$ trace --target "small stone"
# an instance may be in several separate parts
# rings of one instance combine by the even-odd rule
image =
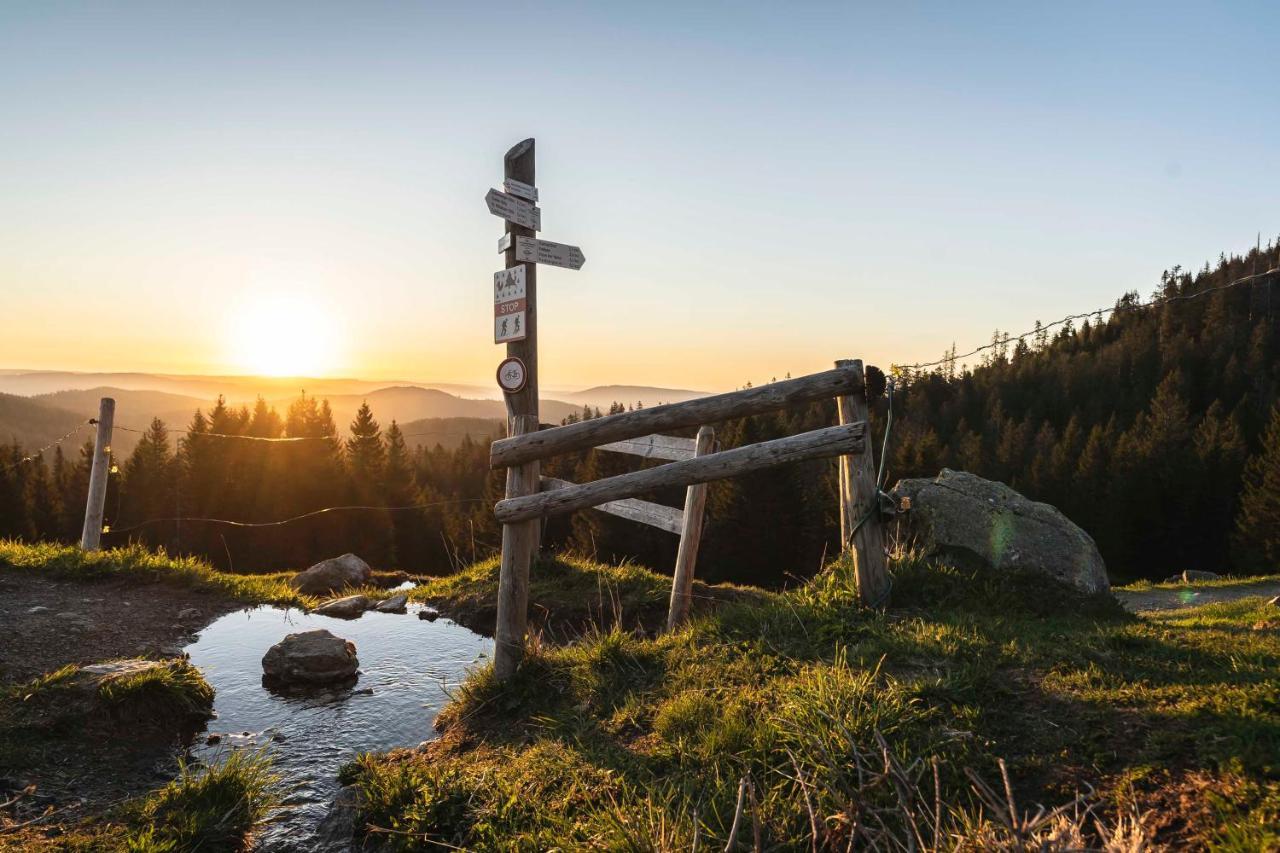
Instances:
[[[209,734],[205,740],[206,745],[215,745],[221,742],[222,736],[216,733],[214,734]]]
[[[1220,579],[1220,575],[1212,572],[1193,570],[1185,570],[1181,576],[1184,583],[1192,583],[1206,581],[1211,581]]]
[[[27,612],[30,614],[46,613],[51,611],[51,608],[44,606],[36,606],[29,608]]]
[[[363,595],[354,595],[328,601],[316,608],[315,612],[319,614],[338,618],[351,619],[359,617],[369,606],[369,598]]]
[[[273,742],[284,742],[288,739],[286,737],[283,733],[276,731],[278,732],[273,732],[271,738]]]
[[[179,620],[186,620],[198,618],[201,614],[200,610],[196,608],[185,608],[176,615]]]
[[[406,594],[398,594],[387,598],[375,604],[373,609],[380,612],[395,613],[401,613],[406,610],[407,598]]]
[[[422,620],[433,622],[439,618],[439,612],[433,608],[427,607],[418,612],[418,618]]]
[[[352,691],[352,695],[373,695],[374,692],[372,688],[364,688]]]

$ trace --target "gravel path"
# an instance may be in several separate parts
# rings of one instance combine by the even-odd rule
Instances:
[[[1115,590],[1114,594],[1129,611],[1136,612],[1159,611],[1199,606],[1204,604],[1242,599],[1247,597],[1258,596],[1268,599],[1280,595],[1280,581],[1260,581],[1260,582],[1226,586],[1197,586],[1189,585],[1176,588],[1160,588],[1141,591]]]

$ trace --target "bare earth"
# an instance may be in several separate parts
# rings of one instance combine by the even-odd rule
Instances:
[[[1136,612],[1169,610],[1258,596],[1269,599],[1280,594],[1280,581],[1262,581],[1260,582],[1221,587],[1205,586],[1185,586],[1177,588],[1162,588],[1139,591],[1115,590],[1114,594],[1129,611]]]
[[[0,571],[0,683],[21,682],[69,664],[87,664],[125,657],[170,657],[178,655],[192,635],[220,616],[241,606],[215,595],[158,584],[139,585],[136,581],[57,580],[22,571]],[[199,613],[179,617],[181,612],[194,609]]]

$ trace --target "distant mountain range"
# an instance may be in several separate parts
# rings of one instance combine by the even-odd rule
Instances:
[[[383,427],[396,420],[416,444],[455,446],[465,433],[477,438],[498,434],[506,417],[505,408],[496,389],[456,383],[379,382],[355,379],[276,378],[268,377],[171,375],[142,373],[89,373],[0,369],[0,442],[16,441],[29,450],[54,440],[97,413],[99,398],[106,396],[116,399],[116,425],[143,430],[158,416],[176,433],[187,426],[197,408],[207,412],[221,394],[231,406],[252,405],[260,395],[282,415],[301,392],[329,400],[340,432],[345,432],[360,405],[366,400]],[[706,392],[645,386],[607,385],[556,395],[562,399],[541,399],[541,419],[555,423],[587,406],[606,409],[614,402],[648,406],[703,397]],[[129,453],[138,441],[138,434],[121,430],[112,443],[119,453]]]

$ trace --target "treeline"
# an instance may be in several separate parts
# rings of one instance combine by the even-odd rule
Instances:
[[[934,476],[942,466],[969,470],[1057,506],[1094,536],[1115,579],[1161,578],[1186,568],[1253,573],[1280,569],[1280,283],[1272,279],[1215,291],[1253,271],[1276,266],[1274,246],[1263,254],[1226,258],[1194,274],[1176,268],[1162,275],[1157,306],[1143,308],[1137,293],[1126,294],[1111,313],[1014,341],[998,331],[978,365],[959,365],[954,353],[926,369],[893,368],[892,421],[885,464],[887,487],[901,477]],[[107,545],[136,540],[245,571],[300,566],[343,551],[355,551],[377,565],[436,574],[496,552],[501,536],[491,511],[503,488],[503,474],[488,469],[488,440],[465,440],[458,448],[408,448],[395,422],[383,429],[366,404],[341,435],[326,402],[303,395],[282,416],[261,401],[251,410],[218,404],[174,436],[157,420],[110,481]],[[707,579],[776,585],[811,574],[839,547],[835,463],[821,459],[712,484],[698,574]],[[61,449],[26,462],[15,444],[0,458],[0,535],[75,541],[79,538],[92,446],[87,443],[72,460]],[[587,510],[545,523],[544,543],[612,560],[631,559],[662,570],[675,561],[676,536]],[[789,411],[715,425],[721,447],[733,447],[834,424],[834,402],[826,401]],[[559,457],[543,465],[545,474],[584,483],[646,465],[629,456],[593,451]],[[872,439],[879,460],[891,400],[883,397],[872,405]],[[680,507],[684,492],[674,489],[644,497]],[[245,527],[207,521],[268,522],[308,516],[275,526]],[[603,416],[586,409],[573,419]]]

